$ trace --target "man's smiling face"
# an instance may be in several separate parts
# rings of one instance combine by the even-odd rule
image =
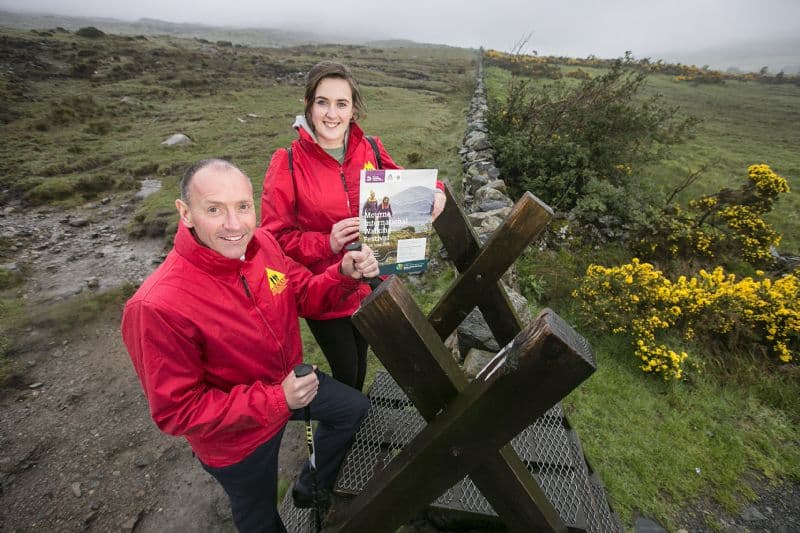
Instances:
[[[252,186],[248,178],[236,169],[226,166],[212,164],[201,169],[194,175],[190,184],[188,202],[177,200],[176,205],[184,224],[193,230],[198,241],[207,247],[230,259],[237,259],[243,256],[256,228],[256,215],[254,206]]]

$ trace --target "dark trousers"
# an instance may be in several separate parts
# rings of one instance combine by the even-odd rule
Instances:
[[[200,463],[222,486],[229,498],[234,521],[238,531],[250,533],[282,533],[286,531],[277,511],[277,487],[278,453],[283,433],[283,429],[240,462],[229,466],[216,468]],[[314,433],[317,473],[317,485],[319,490],[330,490],[352,439],[369,407],[369,400],[361,393],[320,372],[316,372],[320,382],[317,394],[310,405],[312,419],[319,421]],[[307,460],[296,482],[311,491],[311,479],[310,466]],[[303,408],[292,413],[292,420],[303,420]]]
[[[366,375],[368,343],[353,324],[349,317],[326,320],[318,320],[306,319],[308,326],[330,365],[332,374],[335,379],[358,390],[362,390]]]

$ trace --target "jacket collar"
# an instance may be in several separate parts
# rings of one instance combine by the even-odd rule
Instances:
[[[229,259],[200,243],[196,238],[194,234],[183,222],[179,221],[174,243],[174,248],[176,252],[194,266],[212,275],[234,274],[239,272],[247,261],[255,255],[259,247],[257,240],[257,235],[254,234],[247,248],[245,255],[245,261],[238,259]]]
[[[318,143],[314,134],[304,115],[297,115],[293,126],[298,133],[300,143],[306,145],[306,149],[315,149],[329,157],[332,161],[336,161],[330,157]],[[355,121],[351,121],[349,127],[347,135],[345,161],[352,155],[352,151],[359,146],[364,136],[364,132]]]

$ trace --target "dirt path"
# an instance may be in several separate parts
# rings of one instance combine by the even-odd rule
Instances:
[[[200,467],[184,440],[161,434],[150,419],[148,407],[119,334],[120,309],[62,337],[52,337],[51,332],[31,331],[40,347],[14,356],[20,370],[11,387],[0,392],[0,531],[198,531],[221,532],[233,531],[227,499],[217,483]],[[49,209],[7,211],[2,219],[2,234],[16,244],[19,263],[28,265],[28,278],[21,290],[24,298],[38,308],[85,290],[110,290],[126,282],[139,283],[157,264],[163,255],[162,241],[130,241],[123,230],[133,207],[122,199],[110,198],[66,213]],[[280,468],[291,472],[304,453],[300,425],[292,423],[285,434]]]

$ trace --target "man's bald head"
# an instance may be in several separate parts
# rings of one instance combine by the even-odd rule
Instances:
[[[203,159],[194,164],[185,171],[180,183],[180,198],[188,205],[190,201],[192,180],[197,173],[206,168],[210,167],[214,167],[220,170],[231,171],[236,171],[247,179],[246,174],[236,165],[226,160],[218,158]]]

